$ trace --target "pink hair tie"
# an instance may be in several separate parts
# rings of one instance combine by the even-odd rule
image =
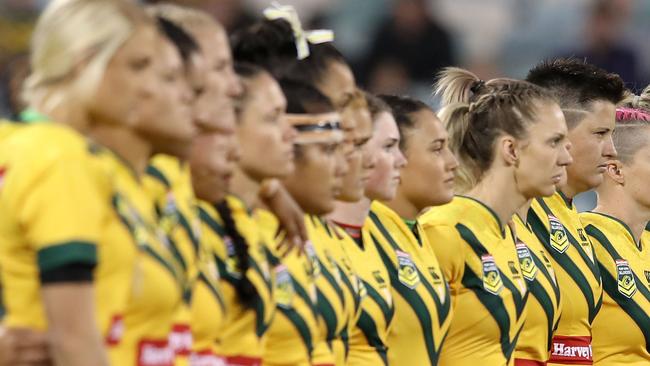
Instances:
[[[650,113],[643,110],[632,108],[622,107],[616,109],[616,122],[625,122],[638,120],[648,122],[650,122]]]

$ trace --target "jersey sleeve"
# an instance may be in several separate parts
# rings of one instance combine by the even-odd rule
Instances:
[[[438,260],[442,271],[452,287],[454,283],[459,283],[464,273],[464,260],[463,247],[461,244],[461,239],[456,229],[447,225],[434,225],[424,224],[422,229]]]
[[[45,150],[43,157],[20,160],[10,168],[9,174],[13,175],[14,181],[5,185],[3,194],[11,197],[11,209],[24,233],[27,245],[37,252],[37,264],[41,272],[50,271],[76,264],[95,266],[97,259],[97,249],[105,216],[107,212],[108,200],[101,192],[99,181],[99,167],[91,165],[91,157],[78,151],[66,152],[56,151],[48,156]]]

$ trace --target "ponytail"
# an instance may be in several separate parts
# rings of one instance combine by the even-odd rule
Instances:
[[[238,269],[242,276],[236,281],[235,289],[240,301],[245,307],[249,308],[253,306],[256,298],[256,291],[253,285],[246,275],[250,266],[249,249],[248,244],[237,229],[233,218],[231,209],[226,200],[216,204],[216,208],[224,224],[224,228],[227,236],[232,240],[238,265]]]

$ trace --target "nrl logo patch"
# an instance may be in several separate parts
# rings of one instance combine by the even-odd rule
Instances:
[[[419,274],[409,254],[398,250],[396,250],[396,253],[398,261],[398,277],[401,283],[407,287],[411,289],[415,289],[420,282]]]
[[[283,308],[290,308],[291,306],[294,293],[294,289],[292,279],[288,270],[285,265],[279,265],[275,267],[276,282],[275,289],[275,299],[278,305]]]
[[[621,260],[616,260],[617,273],[618,291],[622,294],[628,298],[630,298],[637,292],[637,288],[633,273],[629,266],[627,260],[619,259]]]
[[[568,249],[569,243],[566,231],[564,227],[560,221],[555,217],[551,215],[548,215],[550,226],[550,241],[552,248],[559,252],[564,253]]]
[[[486,291],[495,295],[499,294],[503,288],[503,283],[500,274],[499,270],[492,255],[486,254],[481,256],[481,259],[483,267],[483,274],[482,278],[483,282],[483,287]]]
[[[538,269],[532,257],[528,247],[522,242],[518,240],[516,247],[520,265],[523,276],[527,281],[532,281],[535,279]]]

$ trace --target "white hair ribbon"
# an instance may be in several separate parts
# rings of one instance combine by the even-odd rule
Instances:
[[[309,43],[316,44],[331,42],[334,40],[334,34],[332,30],[304,30],[295,8],[288,5],[282,5],[274,1],[270,7],[266,8],[263,12],[264,16],[269,20],[284,19],[291,25],[295,40],[298,60],[302,60],[306,58],[310,55],[309,47]]]

